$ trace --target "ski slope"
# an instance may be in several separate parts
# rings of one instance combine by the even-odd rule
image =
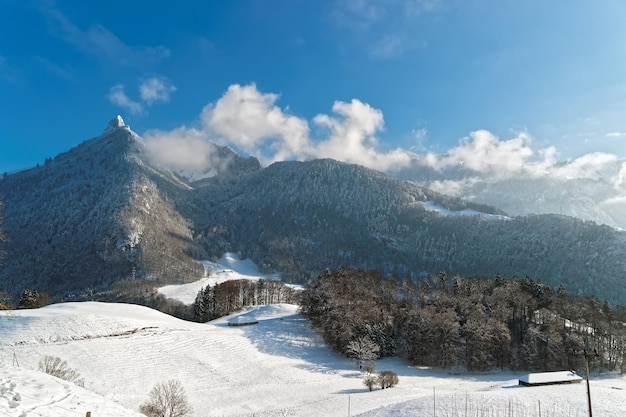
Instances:
[[[51,305],[41,309],[0,312],[0,416],[73,416],[92,411],[92,417],[134,415],[154,384],[173,378],[181,381],[197,416],[391,416],[433,416],[433,410],[440,416],[464,415],[467,408],[472,416],[482,409],[482,416],[507,415],[510,408],[519,416],[548,416],[555,417],[586,416],[586,384],[548,387],[521,388],[517,386],[518,375],[511,373],[453,375],[446,372],[412,368],[396,358],[378,361],[378,370],[391,369],[399,375],[400,381],[396,388],[368,392],[354,363],[329,349],[292,305],[263,306],[239,313],[253,315],[259,322],[258,326],[228,327],[228,316],[206,324],[185,322],[144,307],[134,305],[88,302]],[[626,416],[626,377],[615,376],[594,378],[591,385],[595,416]],[[36,371],[39,360],[46,355],[59,356],[85,380],[84,389]]]

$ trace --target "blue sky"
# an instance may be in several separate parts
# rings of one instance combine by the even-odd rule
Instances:
[[[308,159],[327,156],[384,169],[402,163],[403,149],[422,154],[467,154],[471,150],[505,158],[510,152],[517,155],[516,163],[569,160],[600,152],[626,159],[626,2],[615,0],[590,1],[436,0],[339,0],[162,1],[0,0],[0,173],[30,167],[100,134],[113,117],[119,113],[134,131],[164,148],[190,149],[208,139],[258,157],[266,163],[283,159]]]

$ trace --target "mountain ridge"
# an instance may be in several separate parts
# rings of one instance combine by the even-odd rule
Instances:
[[[0,182],[0,194],[5,200],[5,229],[9,237],[6,266],[0,271],[0,288],[16,296],[25,288],[36,288],[67,300],[102,290],[119,280],[137,278],[162,284],[181,283],[198,280],[204,272],[199,260],[216,260],[228,251],[253,260],[267,275],[277,272],[286,280],[303,284],[314,279],[326,268],[350,267],[380,270],[386,274],[408,275],[416,279],[443,271],[465,275],[527,275],[556,286],[562,283],[573,293],[594,295],[616,302],[626,303],[623,277],[626,270],[626,232],[569,217],[548,214],[511,218],[495,207],[452,197],[362,166],[325,159],[301,162],[285,160],[263,168],[256,159],[239,156],[232,149],[211,144],[210,152],[217,168],[207,166],[202,178],[190,177],[157,161],[146,142],[116,117],[100,136],[88,140],[38,167],[5,176]],[[464,211],[478,215],[453,215]]]

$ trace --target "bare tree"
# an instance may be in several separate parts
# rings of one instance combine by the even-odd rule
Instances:
[[[374,374],[376,371],[376,363],[372,361],[365,366],[364,371],[368,374]]]
[[[370,392],[372,391],[374,386],[378,385],[378,378],[375,376],[371,374],[366,374],[364,378],[364,385],[368,388]]]
[[[69,367],[66,361],[58,357],[56,357],[47,355],[39,361],[39,370],[56,377],[73,383],[79,386],[84,386],[84,381],[77,372]]]
[[[382,389],[394,387],[399,381],[399,379],[396,373],[392,371],[383,371],[379,373],[378,378],[378,382]]]
[[[140,412],[149,417],[183,417],[188,415],[192,412],[192,408],[188,402],[184,389],[179,380],[169,380],[158,384],[153,387],[149,394],[149,400],[140,406]]]
[[[346,349],[346,355],[357,360],[360,370],[364,361],[369,360],[373,360],[378,359],[380,350],[380,346],[376,343],[368,336],[363,336],[353,340],[349,343]]]
[[[11,302],[9,295],[0,290],[0,310],[10,310],[12,309]]]

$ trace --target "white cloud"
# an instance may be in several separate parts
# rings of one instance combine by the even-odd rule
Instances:
[[[157,101],[168,102],[172,93],[176,91],[176,87],[163,77],[153,77],[141,82],[139,89],[141,98],[149,105]]]
[[[529,157],[533,156],[533,150],[527,145],[528,137],[522,134],[512,139],[505,141],[501,141],[491,133],[485,130],[481,130],[470,133],[470,139],[464,139],[459,147],[451,149],[448,156],[453,160],[459,161],[469,168],[478,171],[492,170],[498,172],[505,171],[518,171],[522,169]]]
[[[451,149],[444,155],[428,154],[425,159],[430,166],[437,169],[441,169],[453,165],[461,165],[476,172],[489,173],[500,175],[513,175],[523,170],[538,173],[543,172],[554,163],[556,151],[553,147],[535,151],[531,148],[532,139],[528,134],[523,132],[508,140],[501,140],[490,132],[485,130],[480,130],[470,133],[469,137],[463,138],[458,146]]]
[[[274,104],[279,96],[275,94],[265,94],[258,91],[255,84],[245,86],[237,85],[231,85],[223,96],[213,105],[209,105],[204,108],[201,115],[201,121],[204,129],[217,135],[220,143],[232,145],[263,160],[280,160],[307,154],[309,145],[308,136],[309,131],[307,121],[284,112]]]
[[[220,159],[216,152],[216,148],[208,141],[206,136],[201,130],[182,127],[168,132],[156,130],[146,132],[144,136],[148,157],[157,162],[190,177],[213,176],[225,166],[230,161]]]
[[[317,158],[332,158],[354,163],[381,170],[386,170],[399,167],[408,164],[410,159],[409,155],[405,150],[397,149],[386,152],[380,152],[375,134],[383,128],[384,121],[382,112],[354,98],[350,103],[338,101],[334,103],[332,111],[340,117],[334,117],[326,115],[317,115],[314,119],[315,123],[329,130],[329,137],[318,143],[313,150],[313,156]]]
[[[599,152],[586,154],[578,158],[563,162],[557,161],[557,149],[553,146],[537,150],[532,148],[532,138],[526,133],[520,133],[512,139],[502,140],[487,130],[480,130],[470,133],[469,137],[461,139],[458,146],[452,148],[445,155],[439,155],[431,152],[424,156],[423,161],[429,166],[435,169],[442,170],[451,166],[461,166],[479,174],[487,174],[499,177],[510,177],[522,173],[538,176],[548,176],[568,179],[581,178],[597,179],[602,178],[608,179],[618,187],[626,183],[626,163],[621,166],[621,170],[618,174],[619,165],[615,165],[618,159],[616,155]],[[447,193],[460,193],[461,189],[466,188],[473,174],[469,173],[467,178],[453,183],[448,181],[439,183],[435,183],[431,186],[441,192],[445,189]]]
[[[533,149],[531,137],[524,132],[509,140],[500,140],[490,132],[482,130],[471,133],[469,137],[462,139],[459,144],[443,155],[428,153],[422,159],[428,166],[440,170],[459,165],[470,170],[464,177],[457,180],[444,180],[434,181],[427,186],[433,190],[454,196],[464,195],[476,181],[484,181],[486,175],[491,178],[509,178],[521,173],[541,177],[572,179],[605,179],[617,189],[626,189],[626,162],[620,163],[616,155],[600,152],[586,154],[576,159],[561,162],[557,161],[557,149],[552,146],[537,150]],[[613,199],[602,203],[609,205],[617,205],[624,201],[622,194]]]
[[[207,155],[205,141],[212,141],[233,147],[266,163],[290,159],[308,160],[318,158],[330,158],[385,171],[401,168],[409,164],[414,155],[403,149],[381,150],[377,136],[384,128],[383,112],[355,98],[349,102],[337,101],[332,105],[332,114],[319,114],[310,122],[286,111],[277,105],[279,95],[260,92],[254,84],[246,85],[233,85],[215,102],[205,106],[200,115],[199,129],[190,129],[183,127],[171,132],[160,132],[161,142],[154,146],[165,156],[161,159],[174,158],[167,163],[181,168],[187,164],[195,169],[216,162]],[[458,145],[441,155],[430,152],[421,157],[426,164],[439,170],[460,165],[471,171],[501,177],[510,177],[522,172],[538,176],[550,175],[571,178],[594,178],[609,173],[616,186],[625,183],[626,167],[616,178],[615,155],[601,153],[590,154],[564,163],[557,163],[557,149],[552,146],[534,150],[531,136],[525,132],[518,133],[512,139],[502,140],[487,130],[479,130],[460,140]],[[468,172],[468,178],[437,183],[431,186],[449,194],[459,193],[474,181],[472,174]],[[423,129],[415,133],[419,146],[423,147],[427,132]],[[175,149],[177,140],[181,141],[181,150],[168,155],[167,149]]]
[[[614,163],[617,159],[616,155],[600,152],[596,152],[587,154],[575,159],[559,165],[555,165],[552,170],[552,174],[565,178],[590,178],[594,179],[604,177],[606,176],[604,171],[607,165]]]
[[[146,106],[150,106],[156,102],[167,102],[170,98],[170,94],[176,90],[176,87],[164,78],[160,77],[153,77],[142,82],[139,87],[141,101],[135,101],[128,97],[123,84],[118,84],[110,88],[107,98],[110,102],[128,111],[132,114],[140,114],[144,112]]]
[[[375,135],[383,128],[384,124],[382,112],[356,99],[348,103],[339,101],[333,104],[333,116],[321,114],[316,116],[313,122],[323,133],[321,138],[311,138],[309,124],[305,119],[288,113],[276,105],[279,95],[260,92],[254,84],[249,85],[231,85],[223,96],[214,103],[205,106],[200,115],[200,128],[191,132],[188,128],[179,128],[168,137],[168,141],[163,140],[163,148],[174,147],[174,139],[178,138],[187,144],[186,148],[192,149],[196,146],[200,147],[202,140],[211,140],[223,145],[231,146],[250,155],[258,158],[265,163],[291,159],[308,160],[316,158],[331,158],[342,161],[354,163],[381,170],[399,167],[408,163],[410,159],[408,152],[398,149],[385,152],[378,150],[378,142]]]
[[[477,182],[477,179],[473,178],[465,178],[460,180],[437,180],[430,183],[428,187],[434,191],[449,195],[454,197],[458,197],[464,194],[463,193]]]
[[[623,163],[619,172],[616,178],[615,185],[617,187],[625,187],[626,189],[626,162],[624,163]]]
[[[411,140],[414,144],[408,150],[414,153],[419,153],[423,152],[427,149],[426,145],[428,133],[428,130],[425,128],[421,128],[419,129],[415,129],[410,132]]]
[[[141,103],[132,100],[126,95],[125,91],[125,87],[121,84],[117,84],[110,89],[107,97],[110,102],[128,111],[132,114],[141,114],[143,111],[143,107]]]

